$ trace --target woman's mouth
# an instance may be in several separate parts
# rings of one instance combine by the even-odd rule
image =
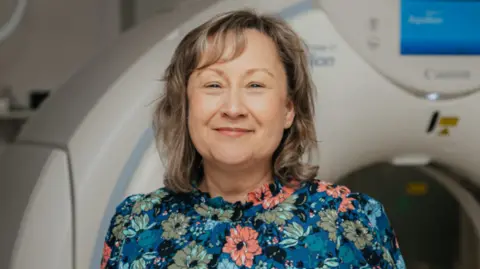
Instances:
[[[253,132],[253,130],[241,128],[233,128],[227,127],[224,127],[220,128],[215,128],[216,131],[223,135],[229,136],[232,137],[240,137]]]

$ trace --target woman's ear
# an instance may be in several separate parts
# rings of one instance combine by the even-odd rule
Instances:
[[[292,126],[294,118],[295,118],[295,111],[293,102],[290,100],[288,100],[286,106],[285,119],[284,123],[285,122],[284,128],[287,129],[288,129]]]

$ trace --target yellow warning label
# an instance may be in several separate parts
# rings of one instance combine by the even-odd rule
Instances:
[[[458,117],[441,117],[439,121],[439,125],[444,126],[452,127],[457,126],[459,120]]]
[[[428,186],[426,183],[422,182],[412,182],[407,184],[406,192],[410,195],[414,195],[418,196],[421,195],[426,195],[424,194],[428,193]]]
[[[458,117],[452,117],[444,116],[446,117],[441,117],[439,120],[440,130],[438,133],[439,136],[449,136],[450,134],[450,128],[453,128],[457,126],[458,125],[459,119]]]

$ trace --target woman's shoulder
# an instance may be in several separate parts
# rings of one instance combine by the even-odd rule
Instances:
[[[317,192],[323,208],[320,209],[321,223],[332,221],[335,223],[339,251],[339,255],[345,260],[349,260],[353,263],[355,259],[350,251],[352,246],[363,254],[369,264],[382,264],[382,268],[405,268],[397,239],[384,207],[382,203],[367,194],[358,192],[352,192],[349,188],[345,186],[318,180],[314,180],[313,185],[317,187]],[[328,207],[325,203],[334,204],[335,210]],[[326,228],[329,225],[323,224]]]
[[[172,194],[168,189],[164,188],[160,188],[156,190],[149,193],[139,193],[130,195],[125,198],[117,205],[116,212],[117,215],[139,215],[147,212],[153,209],[157,205],[161,203],[168,197],[172,195]]]
[[[129,195],[118,204],[112,217],[109,229],[106,236],[106,241],[110,241],[122,240],[126,237],[128,237],[128,231],[129,227],[134,226],[146,221],[149,216],[153,216],[161,203],[167,198],[170,192],[164,188],[161,188],[149,193],[141,193]]]
[[[314,200],[320,200],[321,204],[328,204],[335,208],[337,212],[337,215],[347,216],[350,218],[365,218],[372,220],[375,218],[379,218],[385,215],[384,208],[381,202],[365,193],[351,191],[347,186],[317,179],[311,181],[310,189],[315,191],[317,196]]]

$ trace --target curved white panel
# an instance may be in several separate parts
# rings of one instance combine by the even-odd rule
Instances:
[[[43,268],[69,268],[73,265],[72,212],[71,188],[69,180],[68,158],[64,152],[57,150],[53,150],[50,155],[38,178],[36,185],[31,193],[29,202],[24,214],[22,222],[14,248],[12,259],[10,265],[10,269]],[[7,221],[3,217],[8,218],[8,216],[2,216],[2,221]],[[39,253],[40,251],[42,255],[35,255]],[[28,258],[33,256],[36,258]]]
[[[148,193],[159,188],[164,187],[163,180],[163,176],[166,168],[162,165],[160,157],[156,146],[154,142],[150,144],[150,145],[142,157],[129,185],[126,190],[126,194],[129,195],[140,193]]]

